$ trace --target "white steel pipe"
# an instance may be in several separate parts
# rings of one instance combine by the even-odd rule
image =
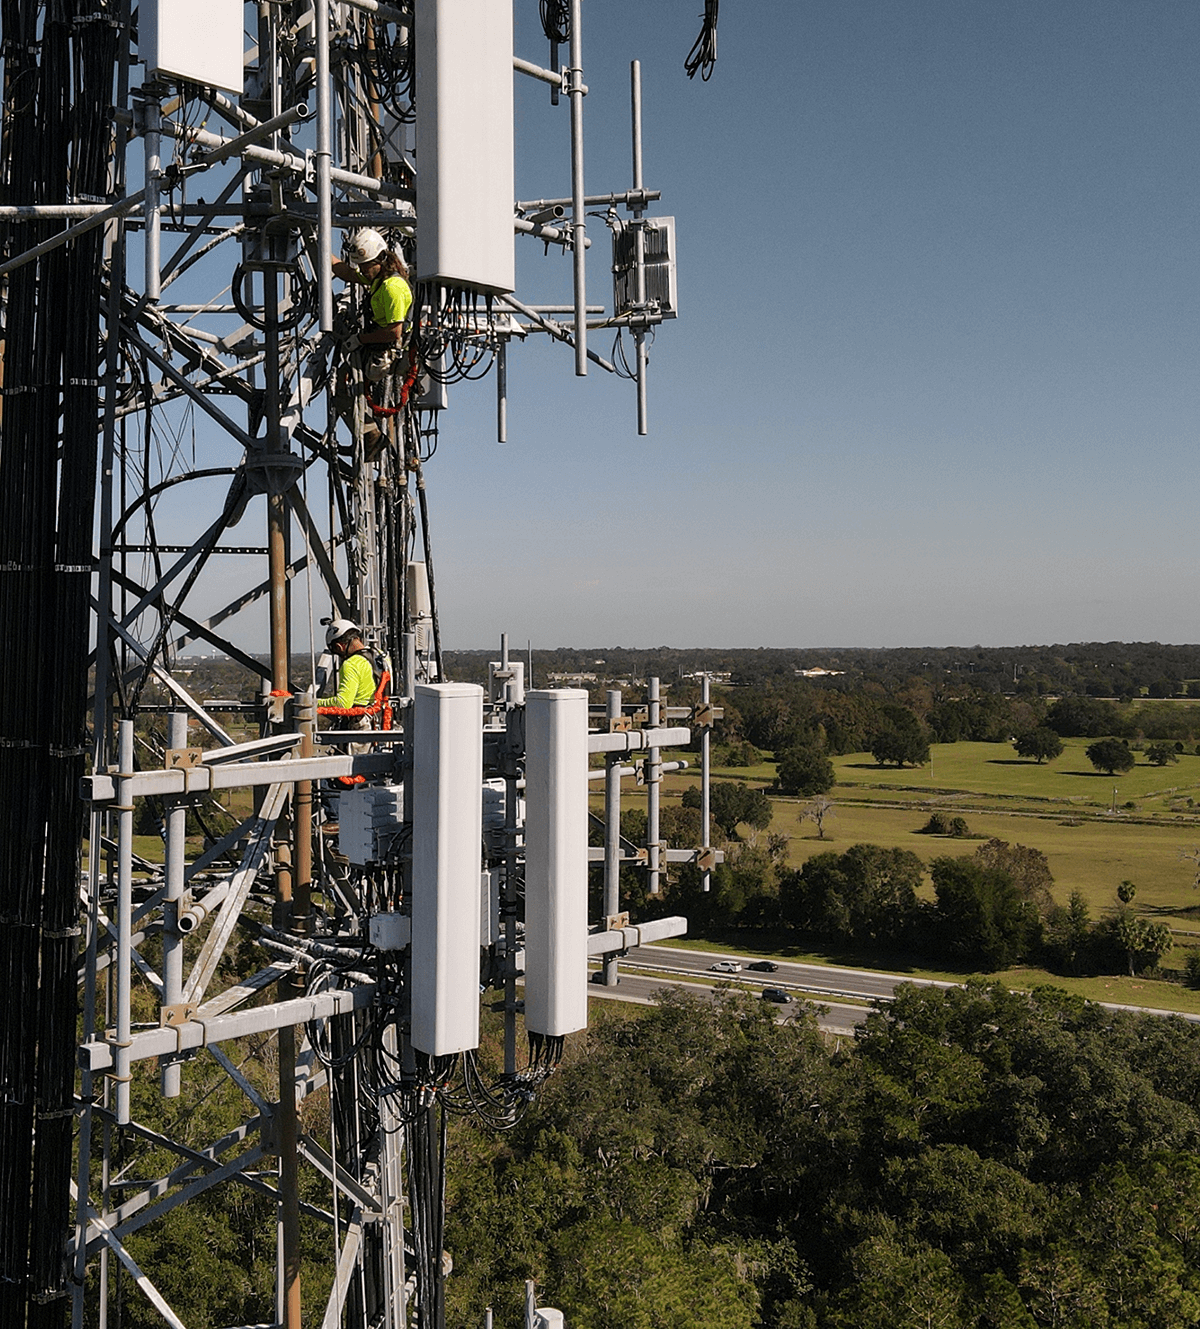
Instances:
[[[609,920],[619,912],[620,824],[620,795],[621,783],[619,758],[611,752],[606,759],[603,891],[603,913]],[[611,730],[614,721],[620,719],[622,694],[619,689],[610,689],[606,695],[606,716]],[[614,956],[605,961],[603,976],[605,986],[614,986],[619,982],[618,965]]]
[[[581,0],[570,0],[570,63],[568,92],[570,104],[573,244],[575,370],[576,376],[586,376],[587,372],[585,209],[583,142],[583,113],[582,104],[585,88],[582,81]]]
[[[642,97],[640,61],[634,60],[631,64],[631,102],[633,190],[639,193],[643,187],[642,134]],[[647,435],[647,374],[648,360],[644,328],[638,328],[635,332],[637,420],[637,429],[639,436]],[[645,247],[644,227],[641,223],[643,209],[639,206],[634,209],[635,245],[636,301],[640,309],[646,305]]]
[[[119,1126],[130,1122],[131,971],[132,953],[132,874],[133,796],[131,791],[134,751],[134,724],[132,720],[122,720],[119,725],[118,742],[117,869],[118,906],[117,913],[117,995],[115,1055],[116,1115]],[[96,845],[91,852],[99,852]]]
[[[124,216],[142,207],[145,199],[145,190],[140,190],[113,204],[101,207],[99,211],[93,212],[75,225],[52,236],[0,265],[0,278],[11,272],[112,219]]]
[[[392,752],[285,759],[273,762],[251,762],[195,767],[185,770],[159,770],[138,772],[130,777],[129,784],[135,796],[194,793],[302,780],[320,780],[355,774],[372,775],[390,774],[395,770],[398,759]],[[96,775],[81,779],[81,797],[102,804],[116,797],[118,790],[111,775]],[[322,731],[322,739],[342,738],[358,743],[370,742],[374,738],[393,744],[399,742],[395,731]]]
[[[165,893],[163,907],[163,1007],[170,1007],[179,1003],[182,994],[183,946],[180,928],[180,906],[184,895],[187,805],[178,799],[167,804],[165,848]],[[169,717],[168,747],[172,749],[181,749],[187,746],[188,716],[186,712],[173,711]],[[161,1071],[161,1087],[164,1098],[179,1097],[181,1083],[181,1068],[177,1062],[165,1064]]]
[[[514,56],[513,61],[514,70],[533,78],[547,83],[557,88],[561,91],[565,91],[562,71],[558,72],[538,66],[533,63]]]
[[[177,1052],[184,1052],[229,1040],[344,1014],[370,1005],[375,995],[375,984],[369,983],[245,1009],[207,1018],[195,1018],[177,1026],[147,1030],[136,1035],[124,1053],[124,1064]],[[79,1065],[92,1071],[102,1071],[121,1064],[122,1050],[105,1041],[94,1041],[81,1045],[78,1051]]]
[[[317,269],[319,328],[324,333],[333,329],[333,300],[331,259],[332,243],[332,118],[329,63],[329,0],[315,0],[317,143],[315,154],[318,222]]]
[[[111,205],[105,204],[88,203],[86,204],[49,204],[0,206],[0,220],[54,219],[86,218],[109,212]]]
[[[589,752],[594,753],[625,752],[648,749],[652,747],[671,747],[686,746],[691,740],[691,730],[685,726],[655,729],[631,730],[612,733],[589,733]]]
[[[702,728],[701,739],[701,811],[703,846],[706,852],[711,845],[710,770],[710,726],[706,725]],[[710,681],[707,672],[702,677],[701,699],[706,709],[710,699]],[[707,892],[711,890],[711,871],[706,868],[702,874],[702,891]]]
[[[214,165],[231,157],[242,154],[245,148],[259,143],[295,123],[311,118],[311,112],[307,104],[300,103],[269,119],[254,126],[235,138],[226,140],[217,135],[193,133],[175,127],[175,135],[182,139],[215,140],[215,145],[199,154],[205,165]]]
[[[371,177],[331,167],[330,178],[335,183],[357,189],[370,195],[389,198],[407,198],[412,192],[403,187],[392,185],[376,177]],[[272,150],[251,144],[240,148],[240,155],[250,161],[283,168],[302,175],[308,175],[308,164],[304,158],[296,154]],[[220,150],[234,142],[207,131],[188,130],[185,137],[205,149]],[[205,153],[204,164],[211,164],[214,159]],[[175,126],[172,131],[182,136],[185,131]]]
[[[388,22],[403,26],[407,24],[410,16],[398,9],[379,0],[342,0],[349,6],[360,11],[374,15]]]
[[[151,98],[146,102],[144,138],[145,178],[144,281],[144,291],[147,301],[156,302],[160,294],[161,272],[160,183],[162,173],[161,158],[161,99]]]
[[[660,751],[656,746],[649,749],[644,768],[644,774],[647,790],[647,860],[648,878],[647,887],[649,895],[657,895],[660,890],[659,842],[660,838],[660,786],[662,775],[662,767]],[[660,717],[660,680],[656,677],[650,677],[647,684],[648,727],[653,731],[659,727]]]
[[[686,935],[689,920],[680,916],[671,916],[624,928],[589,934],[588,951],[591,956],[601,955],[616,950],[623,950],[669,937]]]

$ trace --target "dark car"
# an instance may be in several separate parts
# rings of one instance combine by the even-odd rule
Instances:
[[[777,963],[769,960],[760,960],[749,964],[748,968],[754,971],[774,973],[778,970],[779,966]]]
[[[793,999],[787,992],[781,989],[768,987],[763,989],[761,995],[761,1000],[772,1002],[779,1004],[790,1004]]]

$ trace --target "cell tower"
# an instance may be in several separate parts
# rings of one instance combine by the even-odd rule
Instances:
[[[586,1016],[589,955],[610,984],[627,946],[684,930],[682,918],[631,928],[617,896],[621,864],[643,867],[654,893],[669,861],[715,862],[707,844],[668,852],[657,829],[663,753],[700,731],[706,799],[708,711],[669,710],[653,681],[637,714],[613,691],[594,717],[581,690],[530,690],[504,644],[485,688],[445,680],[424,473],[457,381],[495,370],[499,437],[504,438],[507,349],[540,333],[571,345],[577,375],[592,365],[636,379],[638,432],[646,430],[646,334],[675,312],[674,219],[647,215],[658,194],[642,185],[639,70],[632,67],[632,186],[594,195],[584,189],[582,0],[542,0],[548,67],[515,57],[508,0],[140,0],[0,0],[3,34],[0,614],[10,655],[0,679],[0,982],[0,1323],[10,1327],[110,1325],[114,1298],[145,1298],[167,1325],[182,1326],[154,1270],[137,1262],[137,1234],[224,1186],[265,1199],[276,1227],[278,1256],[271,1324],[300,1329],[301,1215],[328,1226],[331,1247],[317,1320],[361,1329],[443,1325],[445,1113],[462,1108],[502,1128],[517,1118]],[[565,196],[513,203],[513,77],[545,82],[572,148]],[[311,660],[312,617],[323,612],[356,626],[374,667],[375,695],[319,726],[315,699],[333,665]],[[147,1126],[138,1104],[179,1099],[193,1076],[217,1072],[245,1099],[242,1123],[214,1140]],[[414,300],[406,319],[378,319],[360,282],[336,291],[331,256],[360,260],[373,235],[409,268]],[[540,309],[517,298],[513,245],[522,236],[572,253],[574,286],[570,311]],[[213,704],[192,694],[185,654],[218,650],[260,680],[257,696]],[[604,209],[614,274],[611,309],[587,305],[585,218]],[[489,1078],[478,1060],[480,989],[494,993],[505,1018],[504,1069]],[[620,791],[633,753],[649,799],[646,845],[619,837]],[[588,780],[605,786],[604,848],[588,849]],[[303,1106],[315,1092],[328,1095],[330,1130],[320,1141],[302,1129]],[[255,614],[270,630],[266,662],[234,644]],[[588,861],[604,863],[604,916],[587,920]],[[629,351],[607,360],[588,345],[595,327],[619,329]],[[249,1039],[278,1063],[273,1090],[244,1058]],[[715,58],[715,0],[688,71]],[[398,328],[385,354],[359,334]]]

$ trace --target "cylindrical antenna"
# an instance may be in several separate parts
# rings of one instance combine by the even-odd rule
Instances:
[[[148,302],[157,302],[160,295],[161,236],[160,223],[161,135],[161,100],[155,96],[146,100],[144,141],[145,155],[144,250],[144,276],[145,296]]]
[[[619,912],[620,828],[620,791],[621,787],[620,754],[611,752],[606,755],[604,866],[603,881],[603,905],[607,931],[612,925],[611,921]],[[614,732],[622,713],[622,693],[620,689],[610,689],[606,695],[606,718],[608,732]],[[619,982],[618,961],[614,952],[604,957],[603,980],[606,986],[614,986]]]
[[[632,60],[631,65],[631,104],[633,189],[640,192],[643,188],[641,67],[639,60]],[[636,353],[637,426],[639,436],[647,435],[647,353],[644,328],[639,327],[634,330]],[[644,306],[646,301],[645,249],[644,227],[641,221],[643,209],[639,202],[634,208],[635,284],[636,301],[639,307]]]
[[[331,332],[333,327],[333,298],[330,262],[332,247],[332,225],[331,158],[332,122],[329,61],[329,0],[315,0],[317,128],[317,144],[316,151],[318,242],[317,276],[319,300],[319,324],[321,332]]]
[[[502,338],[499,342],[496,353],[497,385],[497,442],[503,444],[507,442],[507,339]]]
[[[570,59],[569,83],[571,134],[574,304],[575,372],[577,376],[587,376],[585,246],[585,210],[582,101],[586,90],[582,80],[581,25],[581,0],[571,0]]]

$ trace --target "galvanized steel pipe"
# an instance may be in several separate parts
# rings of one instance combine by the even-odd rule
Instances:
[[[569,83],[571,142],[575,346],[575,372],[577,376],[587,376],[586,320],[585,215],[582,102],[585,90],[582,80],[581,0],[570,0],[570,56]]]
[[[319,327],[323,333],[333,329],[333,296],[330,260],[332,248],[332,122],[329,61],[329,0],[315,0],[316,54],[317,144],[315,157],[317,178],[318,242],[317,272]]]
[[[620,800],[621,780],[619,755],[611,754],[606,757],[604,872],[603,895],[603,912],[609,920],[619,912],[620,822]],[[622,692],[618,688],[606,691],[606,717],[611,731],[614,721],[621,717]],[[614,986],[619,982],[618,962],[615,956],[605,958],[603,973],[605,986]]]
[[[645,763],[645,778],[647,789],[647,849],[648,893],[655,896],[660,892],[659,842],[660,838],[660,788],[662,769],[659,749],[654,747],[649,749]],[[660,726],[660,680],[656,677],[650,677],[647,684],[648,725],[653,731]]]
[[[119,722],[117,801],[117,996],[115,1053],[116,1117],[119,1125],[127,1125],[130,1120],[131,972],[132,952],[132,866],[133,810],[131,782],[134,756],[134,724],[131,719]]]
[[[171,1007],[179,1003],[182,993],[183,945],[179,922],[180,906],[184,895],[187,805],[180,797],[168,802],[166,815],[165,862],[165,893],[163,907],[163,1007]],[[188,717],[187,712],[174,711],[169,716],[168,747],[180,750],[187,745]],[[161,1068],[161,1084],[163,1096],[169,1098],[179,1097],[181,1076],[179,1063],[168,1063]]]

